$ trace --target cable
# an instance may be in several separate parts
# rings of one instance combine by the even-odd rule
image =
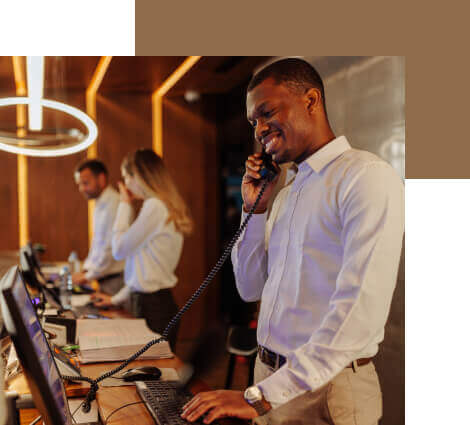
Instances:
[[[206,288],[215,276],[225,262],[246,226],[254,212],[265,190],[269,180],[265,180],[262,185],[259,193],[250,211],[240,227],[234,235],[226,247],[221,257],[200,286],[191,297],[179,311],[170,321],[162,335],[166,339],[172,327],[179,321],[183,314],[187,311]]]
[[[144,401],[137,401],[139,402],[134,402],[126,404],[116,409],[109,414],[104,423],[104,425],[107,425],[107,423],[110,417],[115,413],[120,410],[124,408],[132,405],[144,403]]]
[[[72,419],[74,423],[77,423],[74,417],[74,416],[79,409],[84,405],[85,401],[85,400],[81,402],[83,403],[80,403],[71,415]]]
[[[99,378],[95,380],[88,377],[82,376],[75,376],[61,375],[62,380],[79,381],[85,381],[89,383],[91,387],[86,396],[84,400],[79,407],[83,405],[83,411],[86,413],[91,410],[91,403],[95,398],[96,393],[98,390],[98,385],[97,383]]]
[[[42,416],[40,415],[34,419],[29,425],[34,425],[39,422],[42,418]]]
[[[171,330],[202,293],[213,279],[224,263],[230,254],[235,244],[246,227],[254,212],[267,186],[269,179],[266,179],[262,185],[255,201],[247,216],[241,225],[225,248],[220,258],[199,287],[190,298],[178,312],[170,321],[166,327],[160,338],[156,338],[148,343],[114,369],[105,373],[94,380],[90,378],[82,376],[62,376],[62,379],[75,380],[82,380],[90,383],[91,387],[83,403],[83,411],[88,412],[91,408],[91,402],[95,399],[98,388],[98,382],[110,377],[120,371],[146,351],[152,346],[156,344],[167,340],[168,335]]]

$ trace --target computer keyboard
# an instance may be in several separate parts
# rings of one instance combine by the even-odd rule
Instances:
[[[182,408],[194,395],[186,389],[179,386],[179,383],[175,381],[136,381],[136,387],[138,392],[152,416],[158,425],[188,424],[189,422],[181,418]],[[201,418],[192,424],[204,424]]]
[[[74,313],[78,316],[92,315],[96,316],[100,316],[100,310],[99,308],[92,305],[88,305],[78,306],[74,306],[72,309]]]

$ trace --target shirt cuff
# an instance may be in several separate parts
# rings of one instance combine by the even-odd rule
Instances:
[[[311,389],[309,388],[301,387],[291,378],[291,374],[286,364],[267,378],[256,384],[261,390],[265,399],[275,408],[290,401],[300,395]]]
[[[120,305],[124,303],[130,296],[131,291],[130,287],[126,286],[124,286],[118,293],[111,297],[111,303],[114,305]]]
[[[95,270],[91,269],[90,269],[86,271],[84,275],[89,281],[101,278],[101,277],[105,276],[105,273],[103,272],[99,272]]]
[[[87,270],[89,269],[91,265],[91,261],[90,261],[87,256],[87,258],[83,261],[82,268],[82,269]]]
[[[87,280],[90,281],[98,278],[97,277],[96,273],[95,272],[94,274],[92,270],[88,270],[84,275]]]
[[[265,213],[253,214],[250,219],[244,232],[243,239],[254,239],[259,240],[260,238],[264,238],[268,213],[266,211]],[[242,224],[248,215],[249,214],[243,211],[241,218],[241,222]]]

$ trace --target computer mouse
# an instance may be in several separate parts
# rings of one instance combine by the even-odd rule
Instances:
[[[129,382],[151,380],[156,380],[160,379],[162,373],[160,369],[156,367],[148,366],[134,368],[128,370],[121,375],[121,377],[125,382]]]

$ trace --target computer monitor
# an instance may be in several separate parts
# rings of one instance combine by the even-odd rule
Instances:
[[[34,267],[38,270],[40,270],[41,267],[40,262],[32,243],[29,240],[24,247],[27,249]]]
[[[44,294],[46,301],[52,306],[50,307],[61,309],[62,306],[59,295],[55,291],[52,285],[48,284],[40,269],[39,264],[35,256],[31,243],[28,243],[20,249],[20,267],[24,280],[30,288],[33,288]],[[36,305],[38,300],[36,296],[33,303]]]
[[[17,266],[13,266],[5,275],[0,283],[0,302],[5,326],[10,335],[13,342],[31,391],[34,402],[44,421],[48,425],[72,425],[72,420],[67,401],[64,387],[53,355],[39,321]]]
[[[30,282],[28,282],[31,286],[35,286],[39,288],[40,285],[45,286],[47,281],[41,270],[39,262],[33,248],[32,244],[29,242],[21,248],[20,251],[20,265],[23,272]]]

